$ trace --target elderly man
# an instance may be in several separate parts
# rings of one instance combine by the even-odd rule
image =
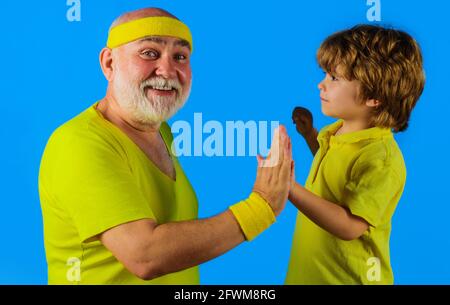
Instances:
[[[249,197],[233,205],[221,214],[205,219],[198,219],[196,196],[176,157],[171,151],[172,134],[166,122],[184,103],[189,95],[191,83],[190,57],[193,45],[189,28],[174,16],[161,9],[147,8],[122,15],[114,22],[110,29],[107,46],[100,52],[100,64],[108,83],[107,96],[58,128],[49,139],[42,159],[39,177],[39,187],[44,224],[44,234],[49,283],[199,284],[198,265],[222,254],[246,240],[250,240],[271,225],[284,207],[293,177],[290,140],[281,126],[272,144],[271,152],[266,160],[258,157],[257,177]],[[266,166],[268,162],[276,166]]]

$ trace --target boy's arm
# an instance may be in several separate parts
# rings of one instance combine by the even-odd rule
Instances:
[[[307,143],[314,156],[319,148],[319,144],[317,140],[318,131],[313,127],[313,118],[311,113],[308,109],[301,107],[295,107],[292,114],[293,123],[296,125],[296,129],[298,133],[302,135]]]
[[[307,143],[313,155],[314,156],[317,152],[319,148],[319,143],[317,139],[318,133],[317,129],[313,128],[311,132],[308,134],[302,134],[302,135]]]
[[[347,209],[334,203],[320,197],[309,191],[296,182],[291,188],[289,196],[289,200],[306,216],[312,221],[326,231],[343,240],[351,240],[359,238],[369,227],[369,225],[363,218],[354,215]]]

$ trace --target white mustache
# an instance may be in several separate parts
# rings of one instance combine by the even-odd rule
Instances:
[[[153,77],[142,82],[140,86],[140,88],[143,92],[147,87],[164,90],[170,90],[175,89],[180,95],[182,87],[179,81],[177,80],[170,79],[166,79],[161,77]]]

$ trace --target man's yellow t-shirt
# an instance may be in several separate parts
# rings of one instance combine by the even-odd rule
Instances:
[[[42,158],[39,176],[39,190],[43,215],[45,248],[48,267],[48,284],[199,284],[199,269],[195,267],[163,276],[150,281],[143,281],[128,271],[98,239],[92,238],[108,229],[127,222],[148,218],[161,223],[196,219],[198,215],[197,198],[177,159],[172,153],[170,148],[173,138],[168,123],[161,124],[160,133],[173,160],[176,173],[175,181],[163,173],[128,136],[112,123],[105,119],[97,109],[97,102],[76,117],[59,127],[52,135],[47,144]]]
[[[286,280],[286,284],[393,284],[393,275],[390,263],[389,244],[392,216],[403,191],[406,179],[406,170],[402,154],[390,130],[376,127],[341,135],[335,136],[336,131],[342,126],[342,119],[322,129],[318,136],[320,147],[314,158],[305,186],[310,191],[327,200],[348,208],[352,214],[362,217],[370,224],[369,229],[358,239],[347,241],[339,239],[321,228],[300,212],[298,213],[291,254]]]

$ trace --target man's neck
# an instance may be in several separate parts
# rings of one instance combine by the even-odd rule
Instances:
[[[160,124],[150,125],[145,124],[141,124],[132,120],[128,118],[124,112],[113,98],[107,96],[99,102],[96,109],[102,113],[103,117],[118,127],[122,130],[127,134],[132,134],[141,138],[148,138],[159,134]]]

